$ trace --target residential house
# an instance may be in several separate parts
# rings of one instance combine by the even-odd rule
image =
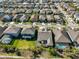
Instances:
[[[55,36],[54,38],[55,40],[55,47],[61,49],[65,49],[63,48],[70,47],[68,46],[72,43],[71,42],[70,38],[65,30],[55,29],[54,28],[53,32]]]
[[[46,16],[44,15],[39,15],[39,21],[42,22],[46,22]]]
[[[74,15],[76,11],[76,9],[71,7],[70,6],[67,10],[67,11],[70,15]]]
[[[29,15],[21,14],[17,14],[13,17],[13,21],[18,22],[25,22],[29,20]]]
[[[13,18],[13,21],[18,22],[20,21],[20,18],[24,15],[20,14],[16,14]]]
[[[9,26],[3,33],[5,35],[9,35],[13,37],[19,37],[20,31],[21,33],[21,28],[13,26]]]
[[[79,46],[79,30],[74,30],[68,29],[67,32],[70,37],[70,38],[75,45],[76,43],[76,46]]]
[[[9,35],[5,35],[1,38],[1,42],[4,44],[8,44],[12,41],[12,37]]]
[[[69,7],[68,3],[62,3],[62,6],[66,11]]]
[[[28,14],[30,14],[34,11],[32,9],[28,9],[25,13]]]
[[[40,10],[40,14],[45,15],[46,11],[45,13],[45,10]]]
[[[21,32],[21,35],[23,39],[31,39],[35,37],[35,29],[31,28],[23,28]]]
[[[30,21],[35,22],[39,21],[37,20],[39,19],[37,14],[33,14],[30,19]]]
[[[42,8],[46,5],[43,4],[40,4],[40,9],[44,9]]]
[[[46,5],[42,8],[46,9],[50,9],[50,8],[49,4],[44,4]]]
[[[2,21],[5,22],[11,22],[13,17],[12,15],[4,15]]]
[[[51,9],[47,9],[49,10],[46,10],[46,14],[50,14],[48,15],[53,14],[53,11]]]
[[[59,15],[60,13],[61,12],[57,9],[52,9],[54,15]]]
[[[48,47],[53,47],[53,41],[52,32],[45,29],[40,30],[42,31],[39,30],[38,32],[37,41],[37,46],[41,46]]]
[[[20,17],[20,22],[25,22],[29,20],[29,16],[24,14]]]
[[[48,22],[52,22],[54,20],[53,15],[46,15],[47,20]]]
[[[35,8],[39,9],[40,7],[39,3],[38,5],[37,3],[34,8]]]
[[[63,23],[63,21],[60,17],[59,15],[54,15],[55,22],[61,24]]]
[[[33,11],[33,13],[39,13],[40,11],[40,9],[38,8],[34,8]]]

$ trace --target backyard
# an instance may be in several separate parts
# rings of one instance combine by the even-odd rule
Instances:
[[[34,48],[36,44],[35,45],[36,41],[27,40],[23,40],[21,39],[19,40],[14,40],[13,45],[14,46],[19,49],[23,49]]]

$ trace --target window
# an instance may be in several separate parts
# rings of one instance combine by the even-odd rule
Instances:
[[[43,44],[47,44],[47,40],[43,40]]]

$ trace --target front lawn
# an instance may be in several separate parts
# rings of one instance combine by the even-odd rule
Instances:
[[[23,49],[34,48],[36,44],[35,41],[28,40],[30,41],[26,40],[15,40],[13,44],[13,46],[14,46],[19,49]]]

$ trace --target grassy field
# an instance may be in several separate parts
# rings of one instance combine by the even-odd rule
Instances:
[[[36,44],[36,42],[34,41],[28,40],[30,41],[26,40],[15,40],[13,44],[13,46],[14,46],[19,49],[23,49],[34,48]]]

